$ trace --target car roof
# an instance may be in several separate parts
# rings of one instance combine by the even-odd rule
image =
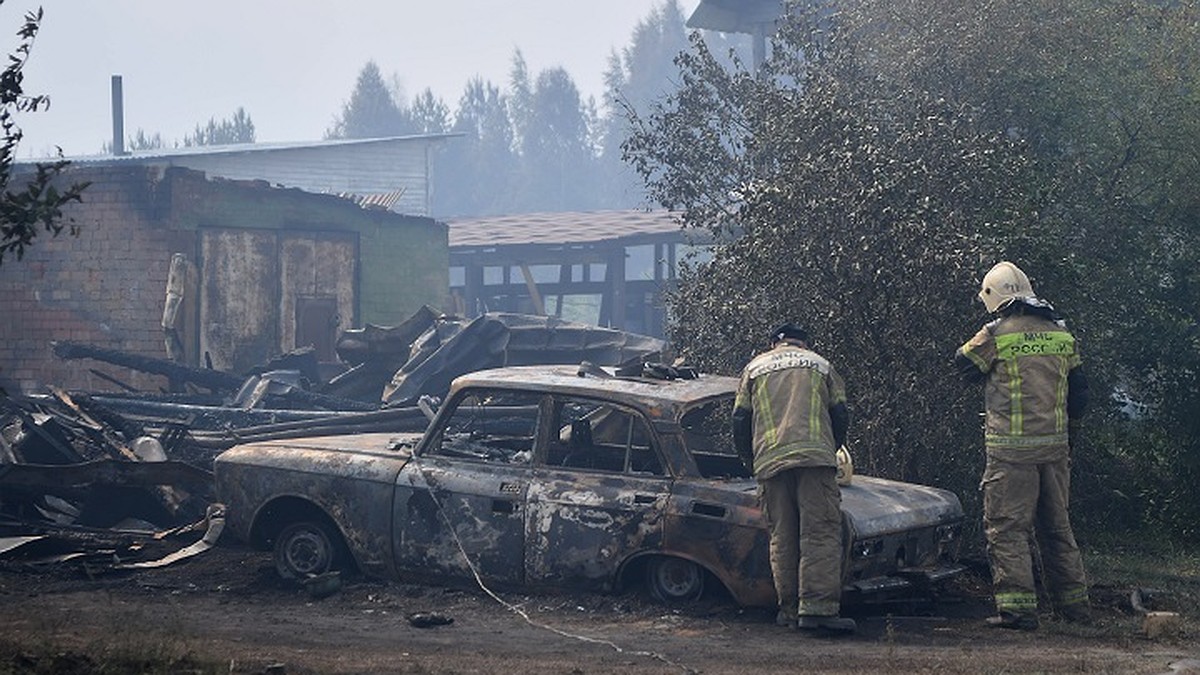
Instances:
[[[665,379],[616,376],[613,369],[590,367],[587,375],[579,365],[541,365],[537,366],[513,366],[476,371],[459,377],[454,382],[452,392],[467,387],[492,387],[522,389],[586,396],[597,396],[618,400],[638,400],[648,403],[658,403],[678,406],[705,399],[735,393],[738,382],[736,378],[712,374],[700,374],[693,379]],[[594,374],[599,371],[609,376]]]

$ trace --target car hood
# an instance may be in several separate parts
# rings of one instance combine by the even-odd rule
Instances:
[[[850,485],[842,487],[842,509],[847,515],[858,537],[870,537],[960,521],[963,517],[963,510],[959,499],[953,492],[933,487],[866,476],[855,475]]]

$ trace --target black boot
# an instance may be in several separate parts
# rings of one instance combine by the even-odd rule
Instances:
[[[1036,630],[1039,626],[1039,621],[1035,614],[1009,612],[1007,611],[1000,611],[997,616],[989,617],[985,620],[987,626],[991,627],[1021,630]]]
[[[853,619],[834,616],[800,616],[797,623],[799,629],[809,631],[825,631],[837,633],[852,633],[856,631],[856,623]]]

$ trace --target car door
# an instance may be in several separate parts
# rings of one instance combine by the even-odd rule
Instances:
[[[547,407],[548,427],[542,438],[546,450],[537,454],[538,460],[527,495],[526,578],[528,582],[577,587],[610,588],[620,565],[634,552],[661,548],[663,533],[663,512],[670,494],[670,483],[648,421],[633,409],[582,397],[557,397]]]
[[[473,576],[476,572],[485,579],[519,584],[524,578],[525,509],[541,396],[533,393],[483,389],[463,391],[437,421],[413,460],[398,477],[393,519],[396,529],[393,539],[398,571],[430,576]]]

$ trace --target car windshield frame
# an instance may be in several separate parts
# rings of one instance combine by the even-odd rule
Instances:
[[[679,421],[681,441],[687,454],[701,477],[708,479],[742,480],[752,478],[752,473],[742,462],[733,444],[731,419],[736,392],[724,392],[686,403],[680,410]]]

